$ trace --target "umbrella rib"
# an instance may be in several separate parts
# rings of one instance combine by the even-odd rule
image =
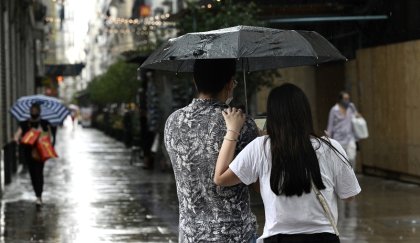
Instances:
[[[184,63],[184,61],[181,61],[181,63],[178,67],[176,73],[177,74],[178,74],[181,68]]]
[[[239,59],[241,58],[240,53],[241,35],[242,32],[240,31],[241,27],[240,26],[238,33],[238,38],[237,42],[238,40],[237,44],[238,43],[237,47],[238,45],[237,54],[237,58]],[[242,62],[242,64],[242,70],[244,67]]]
[[[311,51],[314,57],[315,55],[316,59],[317,60],[320,59],[319,58],[317,54],[312,46],[308,41],[308,40],[301,35],[298,31],[292,30],[296,33],[297,33],[299,38],[303,40],[306,46],[309,47],[309,48]],[[315,62],[317,63],[315,64],[318,64],[318,61]]]

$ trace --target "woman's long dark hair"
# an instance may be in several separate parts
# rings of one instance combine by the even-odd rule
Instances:
[[[277,195],[293,196],[295,195],[300,196],[311,191],[311,180],[313,180],[315,186],[320,190],[326,188],[322,180],[320,170],[319,163],[311,141],[311,137],[326,140],[316,136],[314,132],[312,116],[310,106],[307,97],[301,89],[292,84],[284,84],[270,91],[267,104],[267,131],[270,139],[272,160],[272,165],[270,181],[270,185],[273,192]],[[333,146],[327,141],[326,141],[331,148]]]

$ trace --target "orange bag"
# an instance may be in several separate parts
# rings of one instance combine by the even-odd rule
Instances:
[[[35,144],[41,133],[41,131],[31,128],[28,132],[24,133],[26,134],[22,137],[21,142],[21,143],[27,145],[31,145],[31,146]]]
[[[49,159],[52,158],[57,158],[58,156],[53,146],[52,145],[50,138],[48,135],[41,135],[38,140],[36,145],[38,153],[39,153],[40,161],[40,162],[44,162]]]

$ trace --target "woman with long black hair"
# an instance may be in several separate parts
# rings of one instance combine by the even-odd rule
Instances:
[[[227,132],[219,154],[215,171],[214,182],[220,186],[230,186],[243,183],[248,185],[259,181],[261,196],[263,200],[265,209],[265,225],[263,234],[257,242],[309,242],[314,243],[318,242],[327,243],[339,242],[338,232],[336,228],[338,211],[337,206],[338,198],[345,200],[350,200],[361,191],[356,177],[349,163],[345,152],[338,142],[329,138],[317,136],[314,131],[310,106],[307,98],[301,89],[291,84],[285,84],[272,90],[268,97],[267,108],[267,136],[258,137],[252,142],[233,160],[236,143],[245,118],[241,110],[234,109],[228,109],[223,112],[227,128]]]

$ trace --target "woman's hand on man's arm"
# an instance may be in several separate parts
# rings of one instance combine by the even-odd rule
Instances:
[[[216,164],[215,172],[214,177],[214,183],[220,186],[230,186],[235,185],[241,183],[238,177],[229,169],[229,165],[232,161],[234,156],[236,146],[240,133],[241,129],[245,122],[245,115],[240,109],[232,108],[228,108],[222,112],[224,118],[226,123],[227,132],[222,144]]]

